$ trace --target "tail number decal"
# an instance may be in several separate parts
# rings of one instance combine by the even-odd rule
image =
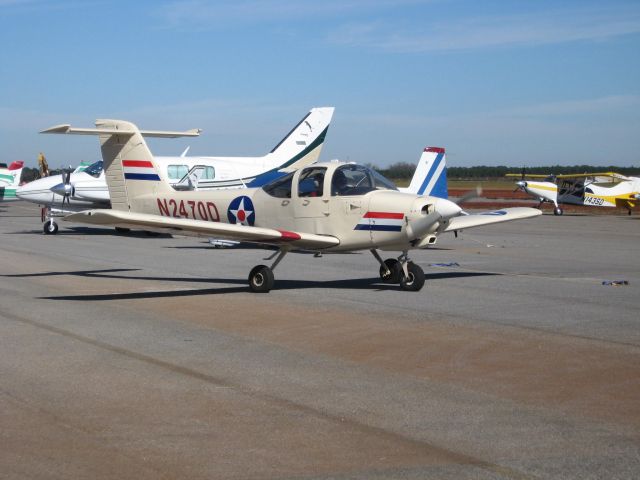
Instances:
[[[180,200],[179,202],[174,199],[159,199],[158,197],[157,202],[160,215],[169,217],[202,220],[206,221],[219,222],[220,218],[218,210],[216,206],[213,202],[194,201],[190,200],[188,201]]]
[[[585,196],[584,199],[584,203],[587,204],[598,206],[602,206],[604,204],[604,200],[602,198],[596,197]]]

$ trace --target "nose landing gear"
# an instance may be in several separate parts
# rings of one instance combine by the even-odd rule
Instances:
[[[425,282],[425,276],[422,268],[410,260],[406,250],[399,256],[397,260],[392,258],[383,261],[376,249],[370,249],[373,255],[380,264],[380,277],[383,282],[389,284],[395,284],[399,283],[402,289],[408,291],[417,291],[421,290]]]

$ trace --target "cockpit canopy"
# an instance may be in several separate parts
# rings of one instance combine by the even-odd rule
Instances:
[[[357,164],[343,164],[334,169],[328,168],[321,164],[314,166],[309,166],[302,170],[297,178],[297,195],[301,197],[321,197],[328,193],[332,196],[361,196],[375,190],[397,190],[396,186],[389,180],[371,168]],[[294,178],[297,172],[293,172],[263,186],[263,190],[270,195],[279,198],[291,198],[293,189]],[[328,174],[332,178],[327,178]]]

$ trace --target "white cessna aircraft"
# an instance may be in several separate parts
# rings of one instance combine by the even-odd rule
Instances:
[[[149,229],[187,235],[224,238],[260,244],[277,245],[279,249],[272,266],[258,265],[249,274],[249,288],[255,292],[269,292],[274,284],[273,271],[289,250],[297,248],[329,252],[369,250],[380,264],[380,277],[386,283],[399,283],[404,290],[418,291],[422,288],[425,278],[422,268],[409,260],[408,251],[433,245],[440,233],[541,215],[541,211],[530,208],[512,208],[478,214],[464,215],[460,206],[448,200],[398,191],[390,181],[365,166],[337,161],[311,165],[294,171],[259,188],[249,188],[241,190],[177,191],[170,186],[147,146],[142,134],[134,124],[119,120],[96,120],[96,129],[82,129],[99,136],[112,208],[88,210],[66,216],[65,220],[87,224]],[[382,260],[377,250],[401,251],[400,257]],[[181,132],[164,132],[167,137],[177,137]]]
[[[283,174],[283,170],[299,168],[318,160],[334,110],[333,107],[312,108],[303,119],[267,154],[261,157],[186,157],[187,149],[180,157],[156,157],[156,161],[164,176],[173,185],[182,185],[186,188],[193,188],[191,170],[198,165],[197,189],[237,188],[261,185]],[[66,214],[91,208],[109,208],[110,198],[101,160],[80,171],[39,179],[19,188],[16,193],[18,198],[47,207],[43,210],[44,234],[55,234],[59,230],[55,218]],[[73,129],[68,125],[59,125],[42,133],[57,133],[94,134],[81,129]],[[141,130],[142,135],[153,137],[158,132]],[[200,131],[193,130],[181,136],[198,136]]]

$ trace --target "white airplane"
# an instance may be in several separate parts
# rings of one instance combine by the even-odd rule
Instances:
[[[185,188],[193,188],[191,170],[198,166],[197,189],[237,188],[261,185],[281,175],[289,169],[294,169],[317,161],[321,151],[334,110],[333,107],[312,108],[303,119],[267,154],[261,157],[186,157],[187,148],[180,157],[156,157],[156,161],[167,179],[171,184]],[[59,230],[55,218],[70,213],[90,208],[109,208],[110,197],[102,167],[102,160],[82,170],[78,169],[72,173],[42,178],[21,187],[17,190],[17,196],[21,199],[44,206],[43,215],[43,229],[45,234],[55,234]],[[50,129],[45,133],[66,133],[70,125],[60,125]],[[143,135],[153,137],[156,132],[150,131],[142,131]],[[197,136],[199,131],[189,131],[188,136]],[[81,134],[92,134],[77,130],[72,133]]]
[[[289,250],[297,248],[325,252],[369,250],[380,264],[380,278],[386,283],[400,283],[402,289],[416,291],[421,289],[425,280],[423,269],[409,260],[408,250],[432,246],[441,233],[540,215],[540,210],[529,208],[512,208],[478,214],[463,215],[460,206],[446,199],[401,192],[386,178],[365,166],[337,161],[313,164],[294,171],[261,187],[240,190],[177,191],[171,187],[147,146],[142,134],[134,124],[119,120],[97,120],[95,129],[48,130],[57,133],[93,132],[99,136],[112,208],[88,210],[66,216],[65,220],[87,224],[147,229],[187,235],[224,238],[280,247],[271,266],[257,265],[249,274],[249,288],[255,292],[269,292],[274,285],[273,271]],[[397,258],[381,259],[379,250],[402,252]],[[167,137],[179,136],[181,132],[164,132]]]
[[[527,175],[523,173],[520,180],[516,182],[518,188],[538,199],[541,204],[545,202],[554,203],[554,215],[563,215],[563,210],[559,204],[566,204],[607,207],[623,207],[627,209],[629,214],[640,198],[640,178],[625,176],[614,172],[579,174],[553,175]],[[542,181],[534,180],[525,180],[525,176],[533,179],[542,178]],[[508,174],[509,177],[517,177],[517,174]]]
[[[21,179],[24,163],[23,161],[14,161],[6,168],[0,168],[0,202],[3,202],[17,200],[16,195],[16,190],[18,189]]]

